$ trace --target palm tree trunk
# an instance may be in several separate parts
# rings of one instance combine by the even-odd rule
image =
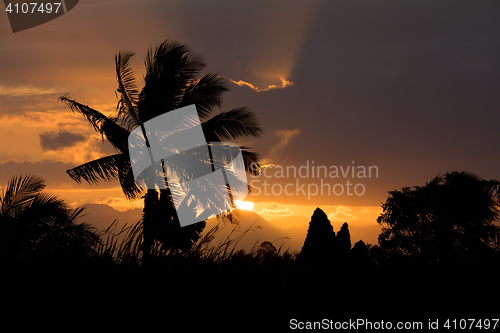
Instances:
[[[157,210],[158,212],[158,192],[154,189],[148,189],[147,193],[143,196],[144,200],[143,217],[142,221],[143,225],[143,242],[141,245],[141,249],[143,253],[142,260],[142,265],[149,265],[151,258],[151,251],[154,241],[154,235],[153,230],[155,221],[158,217]]]
[[[144,197],[143,220],[143,242],[141,246],[143,254],[143,265],[148,265],[151,260],[151,251],[156,237],[162,237],[161,233],[165,231],[165,227],[180,227],[177,217],[176,211],[168,185],[168,181],[166,177],[165,168],[162,161],[163,172],[164,172],[165,189],[160,190],[159,192],[155,189],[149,189]]]
[[[153,230],[155,221],[159,218],[158,209],[158,193],[156,189],[152,189],[149,185],[146,195],[144,197],[143,220],[143,242],[141,246],[143,253],[143,257],[142,264],[147,266],[150,262],[151,258],[151,250],[154,243],[154,234]],[[150,159],[151,165],[155,163],[150,147],[149,141],[143,122],[139,120],[139,125],[143,134]]]

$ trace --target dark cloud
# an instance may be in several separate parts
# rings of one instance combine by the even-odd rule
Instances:
[[[301,130],[300,139],[295,140],[283,152],[284,158],[270,161],[275,164],[292,165],[303,165],[306,160],[315,161],[317,165],[348,165],[353,160],[363,165],[379,165],[381,178],[366,184],[367,192],[363,198],[348,197],[330,198],[325,196],[320,199],[353,204],[360,202],[376,205],[385,197],[388,190],[405,186],[422,185],[437,175],[452,170],[467,170],[487,179],[499,178],[500,160],[493,156],[500,141],[498,103],[500,63],[498,43],[500,22],[495,15],[500,7],[500,2],[488,1],[475,3],[451,1],[362,1],[356,2],[339,0],[323,2],[302,45],[289,78],[295,85],[288,88],[258,94],[235,86],[228,95],[230,103],[246,105],[257,112],[265,132],[264,136],[255,142],[254,148],[264,156],[270,155],[271,134],[278,130],[297,128]]]
[[[33,174],[42,178],[46,181],[47,185],[56,186],[65,186],[71,184],[72,181],[65,171],[75,166],[74,165],[60,161],[49,160],[39,161],[24,161],[20,162],[14,159],[0,162],[0,183],[5,185],[10,180],[12,176],[22,174],[22,175]]]
[[[63,94],[53,93],[52,94],[36,95],[21,95],[15,96],[4,94],[0,94],[0,115],[21,115],[33,113],[47,112],[56,111],[60,112],[69,110],[66,105],[57,101],[58,96]]]
[[[85,136],[78,134],[68,132],[68,131],[63,130],[58,132],[46,132],[39,135],[40,139],[40,143],[43,150],[56,150],[67,147],[71,147],[77,143],[86,140]]]

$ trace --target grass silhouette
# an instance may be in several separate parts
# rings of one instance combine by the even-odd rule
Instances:
[[[194,245],[188,250],[170,249],[163,248],[161,242],[155,241],[151,253],[151,264],[157,268],[169,269],[207,267],[223,269],[244,268],[249,271],[254,271],[261,268],[279,267],[283,268],[295,262],[298,253],[286,251],[282,252],[282,245],[277,250],[270,242],[265,241],[260,244],[256,242],[248,252],[242,249],[237,250],[237,246],[241,240],[250,230],[260,228],[253,224],[235,236],[235,232],[239,225],[223,225],[223,221],[219,221],[216,225],[206,231]],[[140,246],[142,239],[142,225],[140,221],[134,224],[126,224],[119,228],[116,219],[108,228],[99,235],[101,240],[96,246],[95,251],[97,259],[110,265],[125,266],[142,266],[142,253]],[[229,234],[218,243],[214,244],[215,236],[225,228],[232,228]]]

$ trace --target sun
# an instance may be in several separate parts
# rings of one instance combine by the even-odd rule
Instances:
[[[247,210],[251,211],[252,210],[254,205],[253,202],[244,201],[238,200],[236,200],[235,203],[237,209]]]

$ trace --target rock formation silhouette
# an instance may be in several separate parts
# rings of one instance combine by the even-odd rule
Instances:
[[[356,257],[368,257],[368,248],[366,244],[361,240],[357,242],[356,242],[351,251],[352,255]]]
[[[330,222],[323,210],[317,208],[312,215],[305,241],[298,258],[303,262],[315,265],[319,264],[330,265],[333,261],[336,264],[343,264],[348,262],[351,252],[351,242],[348,224],[344,223],[336,235]]]
[[[356,242],[352,248],[351,251],[351,258],[350,258],[353,265],[359,269],[368,268],[371,263],[368,246],[361,240],[357,242]]]
[[[336,254],[337,256],[346,257],[348,256],[351,250],[351,243],[350,234],[348,226],[349,225],[345,222],[340,229],[337,234],[335,243],[336,249]]]
[[[321,262],[330,261],[333,257],[335,250],[335,233],[331,224],[323,210],[317,208],[312,215],[305,241],[299,256],[300,259],[306,262]]]

